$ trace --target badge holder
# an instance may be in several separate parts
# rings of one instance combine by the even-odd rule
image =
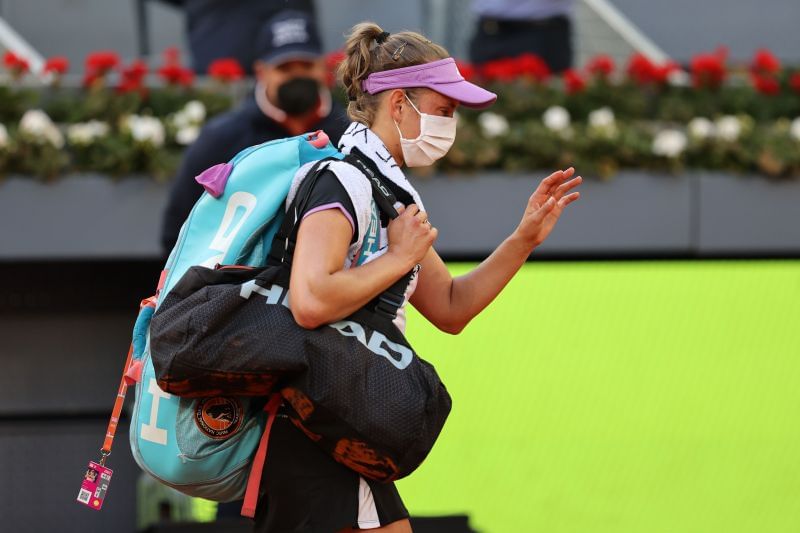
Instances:
[[[141,371],[141,365],[138,361],[131,365],[133,350],[133,344],[131,344],[125,365],[125,370],[121,380],[114,406],[107,430],[103,446],[100,451],[100,458],[98,462],[89,461],[76,501],[94,510],[100,510],[106,497],[113,471],[106,466],[106,461],[111,453],[111,449],[124,402],[128,386],[138,381],[136,374]]]

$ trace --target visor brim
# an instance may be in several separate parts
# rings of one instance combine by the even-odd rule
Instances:
[[[455,100],[467,107],[480,109],[492,105],[497,99],[497,95],[494,93],[465,80],[452,83],[438,83],[429,87],[439,93]]]

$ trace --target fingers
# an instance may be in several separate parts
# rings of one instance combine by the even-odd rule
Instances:
[[[555,198],[550,197],[545,203],[538,207],[536,211],[533,214],[533,218],[538,221],[542,220],[544,217],[552,211],[556,204]]]
[[[554,172],[542,181],[542,184],[547,188],[542,192],[549,192],[553,190],[566,180],[572,177],[575,171],[574,167],[570,167],[565,170],[559,170]]]
[[[410,204],[404,208],[403,211],[397,210],[402,215],[408,217],[415,217],[420,211],[419,207],[415,204]]]
[[[563,183],[574,175],[575,171],[574,167],[570,167],[565,170],[559,170],[544,178],[530,198],[529,202],[532,206],[536,200],[533,199],[552,195]]]
[[[576,200],[580,197],[580,192],[576,191],[560,199],[558,203],[560,207],[564,207],[568,205]]]
[[[561,198],[565,193],[581,184],[582,182],[582,176],[578,176],[573,179],[567,182],[561,184],[555,191],[554,195],[557,200]]]

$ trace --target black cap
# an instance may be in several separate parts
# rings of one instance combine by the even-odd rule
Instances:
[[[299,59],[315,60],[322,56],[322,46],[315,22],[312,16],[307,12],[291,10],[285,10],[269,19],[258,35],[257,44],[258,58],[268,63],[277,64],[292,60]]]

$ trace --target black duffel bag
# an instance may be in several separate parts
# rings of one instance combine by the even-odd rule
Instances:
[[[151,356],[160,388],[183,397],[266,395],[271,391],[280,393],[286,401],[291,420],[335,459],[364,476],[379,481],[391,481],[408,475],[423,462],[441,431],[451,407],[451,399],[432,365],[420,359],[392,321],[410,276],[405,277],[369,305],[341,321],[309,331],[299,326],[287,306],[290,267],[286,259],[261,269],[231,266],[214,269],[191,267],[161,303],[150,324]],[[280,230],[275,243],[296,236],[296,228]],[[391,207],[392,194],[384,188],[380,193],[389,197]],[[388,210],[384,201],[378,205]]]

